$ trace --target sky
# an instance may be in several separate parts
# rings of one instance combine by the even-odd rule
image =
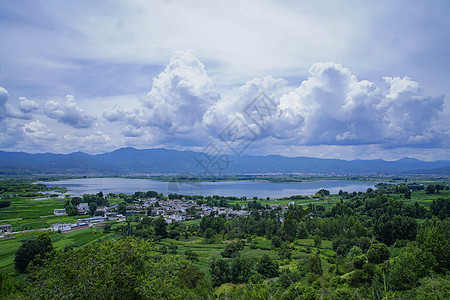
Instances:
[[[361,1],[143,1],[103,1],[1,0],[0,8],[0,150],[9,151],[68,153],[80,151],[92,154],[108,152],[123,147],[191,150],[213,154],[306,156],[323,158],[396,160],[405,157],[427,160],[450,160],[450,34],[450,1],[403,1],[399,0]]]

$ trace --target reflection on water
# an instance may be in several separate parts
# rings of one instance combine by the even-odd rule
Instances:
[[[105,194],[111,193],[120,194],[118,193],[131,194],[137,191],[146,191],[153,190],[166,195],[170,193],[210,196],[214,195],[231,196],[251,198],[255,196],[259,198],[264,198],[268,197],[273,198],[288,197],[294,195],[312,195],[322,188],[328,190],[332,193],[336,193],[340,190],[351,192],[365,191],[369,188],[373,188],[377,182],[363,182],[339,180],[324,180],[308,182],[290,183],[275,183],[263,181],[235,181],[213,182],[167,182],[145,179],[103,178],[85,178],[81,179],[73,179],[49,182],[39,182],[52,187],[55,186],[65,187],[71,195],[95,194],[101,191]]]

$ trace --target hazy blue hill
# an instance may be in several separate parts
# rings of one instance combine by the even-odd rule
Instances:
[[[80,152],[68,154],[54,154],[50,153],[34,154],[30,154],[22,152],[8,152],[0,151],[0,171],[3,169],[7,169],[11,171],[18,168],[23,173],[50,173],[73,174],[90,173],[94,172],[103,173],[110,173],[114,172],[114,168],[96,161],[91,155]]]
[[[418,174],[429,175],[433,174],[434,175],[450,175],[450,166],[445,167],[439,168],[427,169],[413,170],[406,173],[414,174]]]
[[[95,173],[107,175],[118,175],[142,173],[148,174],[163,173],[180,173],[198,175],[205,174],[205,168],[201,165],[208,166],[208,160],[206,155],[190,151],[182,151],[163,149],[164,148],[140,150],[129,147],[115,150],[111,152],[95,155],[79,152],[68,154],[54,154],[50,153],[32,154],[21,152],[8,152],[0,151],[0,172],[6,174],[42,173],[79,174]],[[229,165],[223,159],[219,164],[222,169],[222,174],[279,173],[355,174],[398,174],[402,173],[409,174],[447,174],[450,161],[427,162],[409,158],[404,158],[397,161],[371,160],[355,160],[349,161],[337,159],[326,159],[303,157],[285,157],[277,155],[257,156],[246,155],[241,157],[228,155]],[[217,171],[212,170],[212,174],[217,174]],[[209,165],[211,169],[216,167]]]
[[[127,148],[121,148],[109,153],[100,154],[95,156],[97,161],[114,166],[124,172],[151,173],[179,173],[191,171],[189,172],[196,172],[195,163],[195,152],[187,151],[180,151],[164,149],[160,148],[156,149],[152,149],[140,150],[129,147]]]

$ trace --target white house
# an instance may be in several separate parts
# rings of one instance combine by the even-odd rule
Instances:
[[[0,225],[0,232],[2,233],[7,232],[11,232],[12,230],[11,225],[9,224],[5,224],[7,225]]]
[[[66,210],[64,209],[54,209],[54,214],[55,216],[59,216],[66,215]]]
[[[57,224],[53,224],[53,231],[58,231],[58,230],[62,231],[66,231],[71,230],[71,228],[72,224],[66,223],[55,223]]]
[[[81,203],[77,205],[78,213],[81,214],[87,214],[89,211],[89,204],[87,203]]]

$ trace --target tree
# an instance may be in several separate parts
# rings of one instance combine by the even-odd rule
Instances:
[[[420,279],[428,275],[434,263],[433,257],[430,253],[413,246],[409,246],[401,250],[403,251],[394,260],[393,264],[390,269],[389,276],[389,283],[393,290],[401,291],[410,289],[418,285]]]
[[[103,229],[104,233],[109,233],[111,229],[111,224],[105,224]]]
[[[97,207],[97,203],[93,202],[89,204],[89,213],[90,215],[94,215],[96,211],[98,206]]]
[[[258,263],[256,267],[256,271],[262,275],[267,278],[272,278],[277,276],[278,274],[278,264],[274,261],[272,260],[268,254],[264,254]]]
[[[26,269],[30,262],[37,258],[41,259],[45,257],[45,255],[53,250],[53,246],[50,238],[46,233],[42,233],[34,240],[29,240],[22,244],[18,249],[15,256],[15,268],[21,273],[25,273]]]
[[[163,238],[167,237],[167,223],[164,219],[164,218],[160,216],[155,221],[154,226],[155,234],[160,237]]]
[[[439,191],[444,189],[444,186],[438,184],[436,185],[435,186],[436,193],[440,194],[439,193]]]
[[[185,267],[184,263],[171,256],[154,256],[155,247],[151,241],[129,237],[116,241],[107,241],[91,244],[79,249],[65,252],[58,252],[53,258],[46,261],[42,266],[30,270],[30,280],[26,285],[24,293],[26,299],[59,299],[76,297],[80,299],[92,299],[94,294],[99,298],[110,299],[189,299],[202,298],[195,295],[196,290],[192,290],[186,286],[190,283],[182,280],[183,285],[180,285],[180,279],[186,276],[178,275]],[[191,284],[196,284],[197,280],[193,280]],[[191,277],[193,272],[187,272]],[[202,276],[198,274],[194,277]]]
[[[381,243],[377,244],[372,244],[366,254],[367,258],[369,262],[375,264],[379,264],[389,259],[390,253],[389,249],[388,248],[385,244]]]
[[[239,251],[244,249],[244,247],[243,243],[239,242],[232,242],[234,243],[229,243],[221,254],[224,257],[231,258],[239,256]]]
[[[0,208],[2,208],[9,207],[11,203],[10,201],[0,201]]]
[[[149,206],[147,209],[147,216],[152,216],[152,210],[153,208]]]
[[[444,219],[450,216],[450,200],[441,198],[432,201],[432,203],[430,206],[430,210],[434,216],[436,216],[443,220]]]
[[[362,269],[365,263],[366,264],[367,262],[367,257],[364,255],[360,255],[353,258],[353,266],[357,269]]]
[[[69,204],[65,207],[66,213],[69,216],[74,216],[78,215],[78,211],[77,207],[73,205],[69,202]]]
[[[230,270],[227,261],[226,261],[222,258],[215,258],[217,259],[211,261],[210,266],[210,271],[213,281],[215,285],[219,285],[228,281],[230,277]]]
[[[171,243],[168,247],[168,248],[171,253],[176,254],[177,252],[178,246],[175,244]]]
[[[435,272],[444,274],[450,270],[450,219],[448,218],[442,221],[436,218],[433,218],[422,223],[417,235],[417,242],[419,247],[424,251],[426,251],[432,254],[436,262],[432,267]]]
[[[374,233],[378,240],[383,242],[388,245],[392,245],[397,239],[403,239],[414,240],[416,235],[417,229],[417,223],[414,218],[409,217],[405,217],[398,215],[392,216],[388,214],[383,214],[376,222],[374,228]]]
[[[406,200],[407,199],[411,199],[411,192],[408,188],[408,190],[406,190],[404,194]]]
[[[348,254],[348,258],[351,260],[352,260],[357,256],[362,255],[362,250],[361,248],[357,246],[353,246],[350,250]]]
[[[329,194],[331,193],[327,190],[325,189],[321,189],[315,194],[318,196],[323,197],[331,195]]]
[[[280,237],[278,236],[273,236],[271,240],[272,247],[277,248],[281,247],[282,245],[282,241]]]
[[[310,256],[308,263],[308,272],[313,273],[318,275],[322,275],[323,273],[320,257],[319,257],[318,253],[314,253],[314,254]]]
[[[435,186],[430,184],[430,185],[427,186],[426,191],[427,194],[434,194],[435,192]]]
[[[252,261],[248,258],[235,257],[231,262],[231,264],[230,273],[232,282],[237,283],[248,281],[250,277],[252,274],[252,269],[253,265]]]
[[[121,202],[120,204],[119,202],[118,209],[118,213],[124,215],[126,214],[127,208],[127,203],[125,202]]]
[[[193,261],[197,261],[199,260],[198,258],[198,254],[195,252],[189,249],[185,251],[185,255],[187,256],[186,259],[189,260]]]
[[[194,266],[192,265],[188,265],[187,267],[183,269],[178,273],[178,277],[183,284],[185,286],[189,288],[189,289],[193,289],[202,281],[204,277],[204,273],[199,270]]]
[[[295,220],[289,216],[288,216],[283,224],[284,236],[284,238],[288,241],[292,242],[297,235],[297,224]]]
[[[297,237],[301,239],[305,239],[309,237],[309,233],[305,222],[299,222],[297,228],[298,226],[297,233]]]
[[[318,250],[321,246],[322,241],[320,236],[319,235],[315,235],[314,240],[314,245]]]

